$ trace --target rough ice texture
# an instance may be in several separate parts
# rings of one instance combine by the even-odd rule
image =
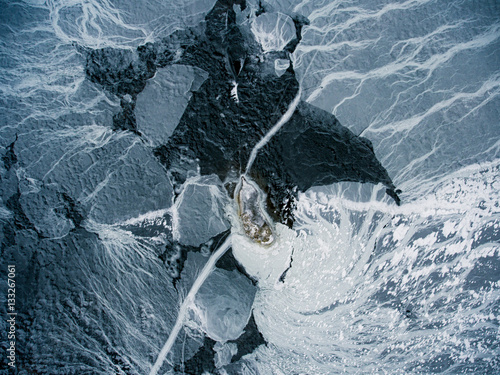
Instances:
[[[214,175],[200,177],[192,182],[187,183],[178,198],[177,210],[178,216],[178,240],[181,244],[189,246],[198,246],[206,242],[218,234],[226,230],[231,226],[225,216],[224,209],[229,202],[228,197],[218,177]]]
[[[22,195],[21,204],[34,225],[50,237],[67,233],[68,225],[65,221],[65,209],[70,199],[75,208],[85,217],[101,223],[109,224],[124,221],[147,212],[170,207],[173,194],[172,187],[161,166],[148,149],[131,134],[116,134],[103,127],[90,126],[80,128],[78,132],[55,132],[39,135],[38,143],[50,141],[55,151],[49,152],[40,144],[34,145],[22,137],[16,144],[16,151],[23,160],[25,166],[19,182]],[[57,220],[62,227],[50,229],[53,233],[47,232],[53,224],[53,220]]]
[[[12,244],[3,243],[2,260],[16,266],[16,291],[17,329],[16,334],[18,367],[30,373],[59,374],[75,375],[84,373],[107,374],[111,368],[120,368],[122,372],[133,374],[146,373],[152,359],[151,354],[161,342],[163,336],[171,327],[176,317],[172,307],[177,300],[163,264],[154,261],[154,254],[135,241],[129,241],[128,246],[120,246],[119,233],[110,231],[97,234],[78,228],[61,239],[42,239],[31,229],[16,230]],[[197,344],[189,339],[185,347],[185,355],[190,356],[197,348]],[[116,235],[115,239],[106,240],[105,235]],[[145,273],[157,277],[144,277]]]
[[[293,220],[281,206],[290,200],[291,192],[295,187],[300,191],[305,191],[313,186],[327,185],[342,181],[370,182],[375,184],[382,183],[388,187],[393,192],[394,186],[387,172],[375,156],[371,142],[365,138],[357,136],[349,130],[341,125],[336,118],[327,112],[301,101],[289,122],[264,147],[256,158],[251,174],[256,181],[266,181],[265,191],[268,192],[268,205],[276,208],[270,213],[276,218],[283,222],[288,223]],[[395,199],[398,203],[399,199],[395,194]]]
[[[135,110],[138,131],[146,138],[151,145],[155,147],[167,142],[169,138],[178,124],[192,95],[192,91],[197,91],[209,74],[195,67],[179,65],[174,65],[164,68],[158,69],[154,77],[148,81],[143,91],[138,95]]]
[[[217,268],[210,275],[197,293],[191,315],[191,321],[186,324],[202,329],[212,340],[224,342],[237,339],[241,335],[251,316],[251,311],[256,289],[250,280],[236,270],[230,271]],[[188,290],[192,281],[196,276],[197,270],[201,269],[206,259],[201,254],[189,253],[182,276],[182,287]]]
[[[236,271],[230,272],[218,269],[212,273],[200,290],[195,301],[196,309],[204,314],[199,316],[201,325],[205,330],[208,336],[217,341],[223,341],[236,340],[242,333],[250,317],[255,289],[249,280]]]
[[[68,234],[75,227],[75,223],[68,217],[68,202],[61,193],[57,191],[57,185],[50,185],[41,187],[40,191],[29,194],[20,195],[19,201],[29,221],[34,224],[38,232],[41,236],[51,238],[56,237],[62,237]]]
[[[498,223],[499,168],[490,169],[488,162],[498,159],[499,98],[498,50],[500,1],[454,2],[451,8],[446,0],[401,3],[352,1],[347,8],[321,1],[280,2],[279,6],[310,15],[312,27],[308,28],[293,64],[281,78],[290,77],[293,69],[304,78],[303,89],[308,101],[334,114],[357,135],[362,132],[374,142],[374,150],[392,176],[406,189],[406,203],[400,208],[374,201],[383,191],[369,187],[361,202],[357,191],[336,189],[339,184],[321,190],[326,194],[303,194],[311,197],[305,220],[326,229],[320,233],[333,233],[328,226],[338,222],[342,233],[353,234],[342,248],[333,240],[295,252],[283,288],[260,298],[259,328],[273,344],[225,368],[228,373],[382,373],[404,368],[407,373],[499,373],[498,302],[500,228]],[[1,166],[1,270],[15,262],[17,268],[18,354],[19,374],[145,374],[170,328],[179,297],[172,288],[166,269],[155,256],[155,242],[145,233],[131,235],[113,225],[82,229],[109,173],[125,159],[132,139],[141,139],[135,125],[135,100],[157,67],[172,61],[179,49],[194,66],[205,64],[205,70],[222,83],[204,92],[215,99],[220,93],[223,103],[256,115],[243,114],[251,122],[271,107],[246,100],[253,97],[264,104],[278,97],[266,91],[256,97],[248,87],[274,88],[287,102],[293,96],[262,78],[265,74],[276,76],[274,62],[281,54],[265,53],[264,61],[254,62],[263,50],[239,54],[232,13],[226,13],[220,1],[217,16],[206,20],[230,28],[229,46],[209,28],[190,35],[176,32],[169,40],[173,46],[171,61],[165,53],[165,44],[147,31],[167,27],[157,1],[47,2],[54,13],[44,7],[29,8],[30,1],[2,3]],[[238,147],[221,148],[194,136],[178,147],[189,147],[194,159],[207,160],[213,148],[225,156],[244,155],[269,128],[257,122],[240,133],[245,140]],[[90,54],[86,81],[85,66],[73,46],[51,28],[58,23],[71,39],[97,47],[121,45],[131,34],[120,33],[132,18],[142,29],[130,30],[135,37],[129,45],[143,44],[145,35],[140,35],[144,24],[149,40],[158,40],[135,51],[107,48]],[[188,359],[197,346],[179,339],[172,360]],[[220,114],[231,113],[218,102],[206,100],[205,107],[218,108],[203,119],[218,124]],[[228,99],[238,80],[239,107]],[[292,304],[311,307],[299,320]],[[353,278],[342,277],[345,267],[339,265],[352,262]],[[242,124],[234,115],[234,125],[223,129],[222,138]],[[187,366],[185,373],[203,374],[203,369]],[[195,4],[192,19],[206,16]],[[120,14],[118,29],[109,17]],[[161,15],[150,24],[146,14]],[[7,368],[5,356],[0,357],[0,368]],[[136,133],[119,137],[124,128]],[[357,261],[352,256],[361,252],[365,257]],[[120,153],[104,141],[116,143]],[[201,51],[197,61],[190,52]],[[360,343],[367,352],[360,356]]]
[[[96,221],[110,223],[120,220],[125,220],[151,211],[170,206],[172,197],[172,188],[161,167],[146,149],[141,144],[136,144],[131,148],[126,156],[112,174],[105,186],[97,195],[90,214]]]
[[[276,75],[280,77],[280,76],[284,74],[287,69],[288,69],[290,65],[290,61],[285,59],[276,59],[275,62],[275,69]]]
[[[225,343],[217,342],[214,346],[214,350],[216,351],[215,360],[215,367],[218,368],[222,367],[230,363],[232,358],[238,351],[236,343]]]
[[[230,360],[231,364],[223,365],[220,356],[218,357],[217,351],[222,345],[206,336],[204,340],[203,345],[189,360],[182,364],[186,374],[201,374],[207,372],[212,373],[216,370],[216,365],[221,365],[228,374],[239,374],[244,373],[240,370],[245,367],[245,360],[241,358],[251,353],[260,346],[266,343],[255,322],[253,313],[243,333],[237,340],[228,341],[228,345],[231,350],[236,344],[237,352],[234,354],[225,351],[226,356],[224,358],[226,359],[232,354]],[[176,370],[180,371],[180,366],[176,366]]]

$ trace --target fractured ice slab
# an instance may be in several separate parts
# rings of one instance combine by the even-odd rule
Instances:
[[[228,272],[228,271],[217,269],[210,276],[200,290],[195,301],[195,304],[201,326],[209,337],[217,341],[225,341],[237,339],[242,333],[250,317],[255,290],[251,282],[237,271]]]
[[[286,59],[276,59],[275,62],[275,72],[278,77],[281,77],[289,67],[290,65],[290,61]]]
[[[138,131],[155,147],[167,142],[181,118],[194,91],[198,90],[201,85],[209,75],[199,68],[181,65],[174,65],[164,68],[158,69],[155,76],[147,82],[146,86],[137,98],[135,111]]]
[[[111,223],[128,219],[148,212],[166,208],[171,205],[172,195],[172,187],[161,166],[142,144],[136,143],[131,147],[115,169],[109,174],[106,183],[96,196],[94,205],[91,210],[91,216],[104,223]]]
[[[75,226],[81,223],[72,221],[70,217],[71,205],[69,197],[57,191],[57,185],[49,185],[43,187],[38,191],[27,194],[21,194],[19,198],[19,202],[29,221],[33,223],[38,233],[44,237],[55,238],[59,238],[68,234]]]
[[[228,229],[230,226],[224,212],[224,208],[229,202],[228,197],[219,178],[213,175],[190,178],[186,183],[181,193],[177,199],[176,206],[177,220],[174,226],[174,236],[181,244],[191,246],[198,246],[206,242],[218,234]]]
[[[172,187],[161,166],[151,153],[132,133],[115,133],[105,126],[83,126],[74,130],[48,131],[40,132],[31,139],[21,136],[15,145],[16,154],[25,166],[18,174],[21,197],[20,203],[35,227],[45,235],[51,237],[58,237],[68,231],[71,226],[66,220],[68,207],[78,211],[85,217],[104,224],[122,222],[150,211],[168,208],[172,203]],[[48,229],[54,222],[58,223],[58,229]],[[52,145],[49,150],[47,144]]]
[[[196,295],[187,325],[202,330],[213,340],[223,342],[235,340],[241,335],[250,318],[256,288],[249,279],[237,271],[228,271],[217,268],[208,277]],[[189,253],[183,273],[184,280],[196,277],[196,270],[201,268],[206,259],[199,253]]]
[[[216,369],[231,363],[232,358],[238,351],[237,345],[234,343],[226,343],[222,344],[221,342],[217,342],[214,346],[214,350],[216,352],[214,360]]]

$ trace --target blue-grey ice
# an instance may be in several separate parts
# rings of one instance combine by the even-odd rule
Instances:
[[[240,50],[214,49],[215,63],[200,72],[185,62],[149,71],[139,63],[137,47],[157,43],[192,27],[204,35],[206,18],[216,0],[187,1],[28,0],[19,2],[2,1],[0,16],[0,191],[1,269],[16,264],[17,362],[19,373],[82,374],[146,374],[154,369],[164,373],[180,372],[208,352],[212,372],[275,374],[385,373],[390,374],[491,374],[500,373],[500,177],[500,2],[493,0],[475,2],[438,0],[378,1],[235,1],[236,23],[253,43],[251,56],[239,56]],[[231,182],[214,175],[222,170],[244,175],[247,158],[261,139],[267,146],[278,139],[268,133],[290,107],[299,87],[282,102],[282,86],[273,102],[258,98],[263,76],[280,82],[293,72],[302,90],[294,114],[318,111],[334,116],[357,137],[363,137],[402,194],[399,207],[385,193],[386,186],[347,181],[305,188],[296,194],[293,228],[276,222],[276,240],[267,248],[248,240],[237,214],[237,202],[231,199]],[[193,117],[193,121],[234,121],[242,135],[249,118],[267,130],[252,133],[252,143],[235,136],[244,153],[207,154],[213,138],[201,137],[205,144],[192,159],[180,143],[178,164],[169,169],[155,156],[153,148],[170,140],[184,109],[207,81],[209,67],[216,71],[234,70],[231,82],[210,82],[219,92],[209,98],[216,117]],[[241,271],[214,270],[214,258],[191,296],[192,285],[174,284],[162,257],[174,241],[190,250],[185,267],[200,245],[233,255]],[[133,95],[89,79],[86,51],[105,49],[117,51],[110,75],[122,64],[135,74],[150,74]],[[293,132],[294,117],[278,125],[289,135],[273,156],[296,155],[282,160],[298,174],[313,170],[320,164],[302,165],[315,144],[294,142],[308,129]],[[241,354],[243,332],[248,321],[267,343]],[[195,40],[188,37],[173,42],[172,59],[181,59]],[[296,35],[298,16],[306,18],[297,48],[286,48]],[[270,109],[262,114],[244,106],[253,98]],[[226,158],[241,164],[222,163],[203,177],[199,171]],[[212,237],[230,229],[230,242],[210,243]],[[264,146],[255,152],[256,166],[267,157]],[[242,271],[254,278],[257,286],[252,288]],[[117,79],[121,84],[138,77],[126,75]],[[199,276],[205,263],[199,263],[193,274]],[[221,109],[234,108],[231,120]],[[237,131],[217,135],[225,141]],[[222,27],[232,19],[220,17]],[[136,120],[137,129],[125,127]],[[173,187],[177,175],[184,179]],[[279,195],[275,205],[285,205]]]

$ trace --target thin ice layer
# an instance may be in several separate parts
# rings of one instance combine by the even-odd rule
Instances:
[[[190,327],[203,330],[212,340],[224,342],[237,339],[241,335],[251,316],[251,310],[256,289],[250,280],[236,270],[228,271],[216,268],[207,278],[200,288],[190,309],[189,320],[185,323]],[[188,289],[197,276],[196,271],[207,261],[202,255],[195,253],[189,253],[182,276],[182,287]]]

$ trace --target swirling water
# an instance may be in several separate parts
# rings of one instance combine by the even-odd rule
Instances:
[[[295,231],[277,228],[282,235],[266,259],[266,270],[248,262],[248,268],[262,276],[254,307],[255,321],[268,343],[246,358],[247,373],[270,374],[391,373],[500,373],[500,253],[499,160],[500,134],[500,5],[499,1],[323,1],[269,1],[277,11],[302,14],[311,20],[293,57],[304,100],[335,114],[343,125],[372,141],[376,154],[402,192],[400,208],[391,203],[379,186],[344,183],[311,189],[298,197]],[[176,318],[176,297],[169,290],[168,273],[153,261],[166,240],[160,231],[148,237],[129,229],[138,223],[154,223],[159,228],[172,228],[166,213],[171,212],[171,186],[154,165],[143,153],[141,143],[131,134],[111,131],[113,113],[117,113],[120,101],[85,79],[84,62],[71,43],[92,47],[131,48],[201,21],[214,1],[181,2],[39,1],[2,3],[0,88],[2,109],[0,138],[5,149],[15,140],[17,167],[2,169],[3,192],[19,188],[21,204],[44,238],[46,254],[36,256],[39,266],[55,273],[63,263],[55,245],[76,226],[54,213],[52,186],[59,184],[76,197],[90,218],[81,225],[89,232],[99,235],[100,245],[75,239],[75,247],[92,246],[92,251],[81,253],[75,266],[81,274],[74,277],[76,297],[60,298],[56,289],[40,289],[34,326],[40,326],[35,342],[64,345],[63,353],[31,345],[32,360],[49,368],[52,358],[63,358],[71,350],[85,353],[76,359],[79,367],[66,373],[127,373],[148,373]],[[87,330],[102,323],[90,317],[98,305],[110,329],[98,337]],[[253,247],[234,240],[235,253],[251,252]],[[2,221],[13,215],[4,201]],[[127,173],[136,164],[144,165],[142,172]],[[173,355],[180,356],[184,349],[179,341]],[[293,260],[283,282],[278,278]],[[119,208],[110,195],[123,202]]]

